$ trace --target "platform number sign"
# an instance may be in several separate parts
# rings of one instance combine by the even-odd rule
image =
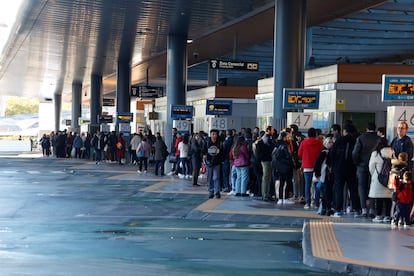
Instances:
[[[189,133],[190,131],[191,124],[190,121],[184,120],[173,120],[173,127],[175,127],[179,133]]]
[[[289,112],[287,115],[287,123],[288,125],[292,124],[296,124],[299,128],[300,129],[307,129],[311,127],[313,127],[313,113],[297,112]]]
[[[227,130],[228,126],[228,122],[227,118],[223,117],[212,117],[210,121],[210,131],[211,129],[222,130]]]

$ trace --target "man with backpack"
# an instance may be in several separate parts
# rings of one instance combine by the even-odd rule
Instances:
[[[374,200],[370,199],[369,202],[369,216],[367,211],[367,201],[370,183],[371,183],[370,175],[368,167],[371,154],[380,140],[380,137],[376,133],[376,127],[375,123],[368,123],[366,132],[362,134],[356,139],[356,143],[352,153],[353,162],[357,167],[357,171],[358,191],[360,203],[362,209],[361,212],[357,211],[354,216],[364,218],[368,217],[373,218],[375,217],[374,212]]]

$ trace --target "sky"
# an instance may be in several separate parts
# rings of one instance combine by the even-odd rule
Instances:
[[[27,0],[0,0],[0,53],[4,52],[3,51],[4,46],[6,43],[11,30],[16,19],[17,11],[18,13],[19,8],[24,1],[29,1]]]

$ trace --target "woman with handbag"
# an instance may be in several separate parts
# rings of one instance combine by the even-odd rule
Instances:
[[[161,176],[164,176],[164,167],[165,161],[168,156],[167,146],[166,145],[159,133],[157,133],[155,145],[154,144],[155,152],[154,158],[155,160],[155,175],[159,175],[159,170]]]

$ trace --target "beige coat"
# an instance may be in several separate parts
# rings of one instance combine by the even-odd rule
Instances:
[[[394,152],[391,147],[386,147],[381,149],[381,154],[380,156],[377,151],[373,151],[370,158],[369,165],[369,169],[371,176],[371,182],[369,192],[369,198],[391,198],[393,191],[382,185],[378,180],[378,172],[380,172],[382,167],[383,161],[381,155],[386,158],[394,158]]]

